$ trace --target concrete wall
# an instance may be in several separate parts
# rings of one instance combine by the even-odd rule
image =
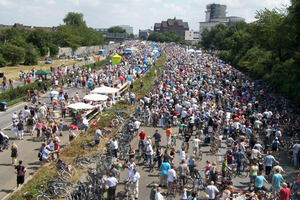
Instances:
[[[103,45],[103,47],[102,49],[102,45],[96,46],[85,46],[77,48],[76,51],[73,51],[72,48],[66,47],[59,48],[59,51],[58,55],[61,55],[65,53],[66,56],[80,55],[83,54],[89,54],[91,53],[98,54],[98,53],[100,49],[113,50],[117,49],[120,45],[120,43],[114,43],[116,44]]]

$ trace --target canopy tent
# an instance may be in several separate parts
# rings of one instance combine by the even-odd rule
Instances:
[[[196,51],[194,49],[191,49],[187,50],[187,53],[194,53]]]
[[[120,64],[122,57],[120,55],[116,54],[112,57],[112,63],[113,65],[117,65]]]
[[[106,94],[112,94],[114,100],[115,96],[115,93],[119,92],[119,89],[115,88],[108,87],[106,86],[101,86],[103,87],[95,88],[95,89],[91,91],[91,93]]]
[[[153,50],[154,53],[158,53],[160,51],[156,50]]]
[[[80,103],[71,104],[67,106],[68,108],[77,109],[85,109],[90,110],[88,109],[92,109],[96,106],[94,106],[80,102]]]
[[[107,100],[108,96],[104,95],[102,95],[94,93],[95,94],[90,94],[83,97],[84,100],[99,101]]]
[[[36,71],[35,74],[36,75],[43,75],[52,74],[52,72],[40,69],[41,70]]]

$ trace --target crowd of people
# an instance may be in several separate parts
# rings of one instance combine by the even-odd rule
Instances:
[[[272,182],[272,191],[282,199],[287,199],[291,193],[284,183],[280,183],[283,179],[284,173],[277,156],[282,148],[286,144],[285,133],[292,133],[294,138],[297,138],[300,127],[300,122],[296,114],[299,110],[290,101],[275,93],[272,88],[260,80],[255,80],[235,69],[218,58],[208,54],[200,54],[186,53],[186,47],[176,46],[168,44],[159,44],[159,48],[163,49],[167,58],[164,69],[159,69],[160,75],[149,93],[137,101],[135,120],[132,124],[146,155],[145,165],[152,165],[156,160],[161,173],[160,183],[153,198],[157,200],[162,199],[162,188],[166,187],[169,195],[172,191],[173,181],[178,180],[182,187],[180,191],[181,199],[196,199],[196,191],[190,191],[184,187],[188,175],[202,176],[207,184],[206,191],[209,199],[217,199],[220,194],[222,200],[230,199],[235,191],[232,181],[225,187],[215,187],[219,184],[223,185],[227,178],[227,172],[236,168],[237,174],[239,174],[248,167],[250,176],[249,191],[253,191],[251,199],[262,199],[263,182]],[[43,142],[39,152],[40,159],[44,160],[55,154],[59,157],[60,148],[59,142],[63,127],[63,120],[56,116],[65,116],[68,111],[67,107],[68,103],[81,101],[78,95],[70,98],[63,90],[65,83],[68,87],[83,88],[88,88],[92,85],[99,85],[116,86],[116,80],[120,80],[117,87],[125,83],[118,77],[122,77],[126,80],[129,76],[138,77],[148,68],[142,68],[144,58],[143,51],[138,51],[132,62],[130,56],[124,56],[119,65],[113,65],[108,62],[100,72],[90,68],[75,70],[61,69],[73,76],[62,83],[58,97],[51,96],[51,106],[37,100],[31,105],[24,107],[24,111],[12,115],[13,131],[17,139],[24,139],[24,125],[31,136],[37,130],[37,139],[42,138]],[[207,162],[205,174],[201,174],[195,159],[201,149],[200,144],[210,145],[210,152],[218,152],[224,144],[225,139],[227,148],[221,168],[221,179],[219,179],[219,169],[216,163]],[[132,184],[133,198],[138,198],[138,181],[140,177],[134,164],[134,152],[128,165],[128,179],[136,184]],[[75,111],[73,115],[76,122],[72,129],[70,125],[70,134],[79,129],[84,129],[86,134],[88,127],[84,112],[80,113]],[[157,132],[148,136],[139,130],[141,124],[165,128],[167,133],[163,134]],[[184,141],[178,157],[178,167],[175,161],[177,156],[172,139],[175,134],[174,129],[178,129],[178,134]],[[295,166],[298,166],[300,159],[298,158],[300,145],[296,139],[293,148],[293,157]],[[134,93],[125,93],[125,99],[135,106],[136,98]],[[106,182],[114,188],[119,180],[110,179],[114,174],[109,173]],[[146,56],[151,58],[147,65],[155,65],[155,60],[150,52]],[[113,98],[111,104],[103,103],[99,106],[104,108],[113,104]],[[166,144],[161,144],[161,137],[166,137]],[[295,185],[300,187],[300,174]],[[110,189],[110,196],[114,196],[115,189]],[[140,90],[145,85],[141,81]],[[12,162],[16,163],[15,153]],[[162,146],[166,146],[166,150],[162,151]],[[116,150],[114,157],[118,157]],[[131,62],[135,63],[133,68]],[[189,151],[191,145],[193,150]],[[265,176],[262,176],[264,170]],[[272,171],[272,179],[270,175]]]

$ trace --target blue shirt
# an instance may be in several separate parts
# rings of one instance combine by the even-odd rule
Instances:
[[[269,155],[265,157],[265,166],[272,166],[273,162],[275,162],[275,158],[271,155]]]
[[[163,162],[160,167],[161,171],[161,175],[168,175],[168,170],[171,169],[170,164],[166,162]]]
[[[262,188],[263,184],[263,183],[266,179],[262,176],[257,176],[255,180],[256,182],[256,183],[255,187],[260,188]]]
[[[273,179],[274,181],[274,185],[272,186],[276,187],[280,187],[280,183],[283,178],[280,174],[277,174],[273,175],[272,181]]]

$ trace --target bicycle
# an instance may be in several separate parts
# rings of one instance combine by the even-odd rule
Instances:
[[[44,192],[44,187],[45,186],[41,185],[39,190],[38,193],[41,194],[37,196],[36,200],[53,199],[58,197],[63,198],[67,197],[69,193],[68,192],[65,188],[53,186],[49,185],[48,188],[51,194],[52,195],[46,195],[48,194]]]
[[[118,123],[124,123],[125,119],[121,116],[120,115],[116,115],[116,118],[112,119],[112,123],[114,127],[116,127],[120,124]]]

